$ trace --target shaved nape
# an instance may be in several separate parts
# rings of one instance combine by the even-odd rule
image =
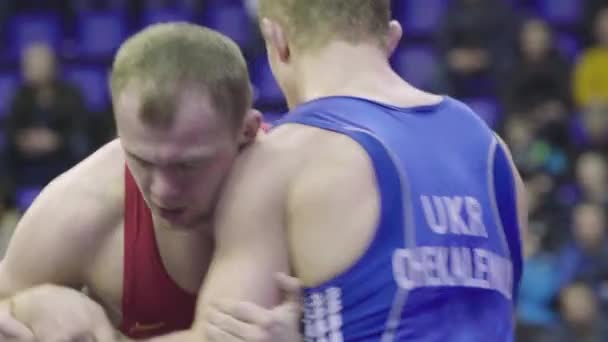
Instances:
[[[320,48],[333,40],[341,40],[355,44],[365,42],[377,42],[385,45],[385,38],[388,31],[391,18],[391,0],[259,0],[259,17],[272,19],[284,25],[288,35],[297,47],[303,50],[312,50]]]

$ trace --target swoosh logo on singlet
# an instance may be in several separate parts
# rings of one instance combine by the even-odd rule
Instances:
[[[144,333],[160,329],[164,327],[165,326],[165,322],[161,322],[152,324],[142,324],[138,322],[136,322],[134,326],[132,326],[129,330],[130,334],[140,333]]]

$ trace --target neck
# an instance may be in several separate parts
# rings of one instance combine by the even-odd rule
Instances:
[[[416,90],[404,81],[392,70],[385,52],[381,49],[371,44],[352,45],[345,42],[333,42],[319,51],[302,55],[295,65],[293,79],[297,80],[296,85],[287,94],[290,109],[305,102],[328,96],[355,96],[391,102],[392,97],[389,90],[412,91]]]
[[[163,234],[192,236],[195,235],[207,235],[211,233],[212,221],[207,219],[202,219],[193,224],[185,226],[173,224],[158,216],[152,213],[153,220],[153,224],[156,234]]]

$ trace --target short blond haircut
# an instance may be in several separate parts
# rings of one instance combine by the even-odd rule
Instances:
[[[208,96],[218,114],[226,115],[235,128],[239,126],[252,103],[252,91],[246,62],[239,48],[232,40],[213,30],[189,23],[164,23],[151,26],[129,38],[120,48],[116,55],[112,68],[110,84],[112,97],[115,101],[127,85],[135,81],[142,93],[142,103],[139,116],[144,123],[158,127],[170,126],[174,120],[177,92],[184,87],[199,87],[202,94]]]
[[[341,40],[355,44],[363,42],[377,42],[385,45],[385,38],[389,28],[388,24],[391,18],[391,0],[259,0],[259,15],[261,19],[265,17],[276,20],[283,24],[287,31],[288,35],[297,47],[303,49],[318,49],[332,40]]]

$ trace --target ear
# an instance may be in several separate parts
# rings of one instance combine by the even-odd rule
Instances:
[[[274,53],[278,56],[281,62],[288,62],[290,55],[290,50],[288,42],[286,33],[282,26],[279,23],[267,18],[263,18],[261,21],[261,28],[262,34],[267,44],[268,50],[272,49]]]
[[[244,147],[248,145],[254,141],[256,137],[261,126],[262,120],[262,116],[261,112],[255,109],[249,109],[244,119],[243,124],[239,133],[238,139],[238,143],[239,147]]]
[[[398,46],[403,36],[403,29],[400,23],[396,20],[392,20],[389,24],[388,36],[387,37],[387,53],[390,58]]]

